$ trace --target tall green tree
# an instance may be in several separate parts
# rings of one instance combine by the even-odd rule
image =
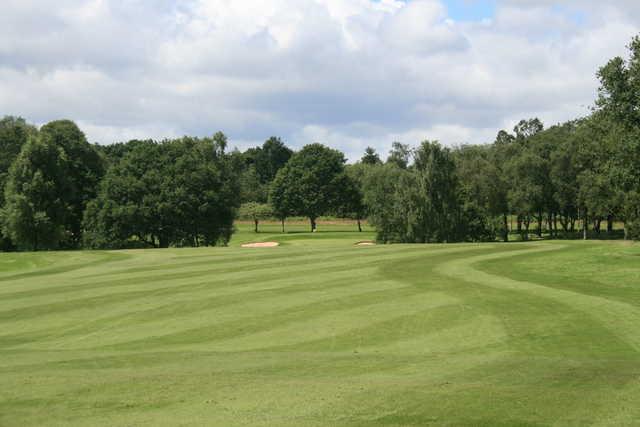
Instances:
[[[506,243],[509,239],[507,184],[500,167],[501,163],[496,160],[497,155],[495,146],[464,146],[454,151],[459,180],[468,209],[474,209],[477,213],[478,219],[483,218],[488,226],[494,228],[495,232],[500,234]]]
[[[62,193],[58,195],[68,207],[69,211],[64,227],[68,232],[68,245],[75,248],[82,242],[82,224],[83,214],[89,201],[96,197],[99,183],[104,173],[104,166],[102,158],[93,146],[88,143],[84,134],[73,121],[65,120],[57,120],[44,125],[40,130],[41,137],[45,143],[54,145],[63,151],[67,160],[67,166],[65,171],[67,186]]]
[[[267,202],[268,194],[268,184],[261,182],[260,178],[256,170],[255,165],[250,165],[244,168],[240,172],[240,196],[242,203],[246,203],[253,202],[262,204]]]
[[[260,221],[268,219],[272,217],[274,213],[270,205],[253,202],[249,202],[241,205],[238,214],[239,219],[249,220],[253,221],[254,225],[254,232],[257,233],[259,232],[259,225]]]
[[[382,163],[381,159],[380,158],[375,149],[371,147],[367,147],[363,156],[361,159],[361,163],[363,164],[370,165],[377,165]]]
[[[362,226],[361,222],[366,216],[366,206],[364,202],[363,186],[364,176],[368,168],[379,166],[380,164],[357,163],[352,165],[346,165],[345,170],[346,175],[342,189],[340,193],[341,199],[338,203],[338,207],[336,213],[339,217],[356,219],[358,231],[362,233]]]
[[[38,130],[33,126],[28,124],[24,119],[18,117],[6,116],[0,120],[0,152],[2,155],[0,158],[0,213],[5,205],[4,192],[10,168],[12,164],[18,156],[22,148],[30,137],[34,137]],[[10,238],[0,233],[0,250],[9,250],[14,248]]]
[[[609,139],[615,142],[614,155],[609,158],[609,165],[608,169],[611,181],[614,186],[613,190],[617,195],[619,202],[618,218],[624,222],[625,238],[640,239],[640,128],[632,128],[625,126],[616,126],[613,132],[609,133]]]
[[[288,189],[289,178],[288,174],[278,173],[270,186],[268,199],[273,211],[274,216],[280,220],[282,233],[285,233],[285,222],[287,218],[295,214],[297,207],[292,204],[295,202]]]
[[[508,194],[509,205],[512,212],[517,215],[518,223],[518,229],[523,240],[528,240],[530,226],[535,215],[542,210],[544,193],[544,160],[531,150],[522,150],[517,157],[510,159],[506,169],[509,177],[510,187]]]
[[[241,159],[240,163],[236,165],[241,181],[241,198],[243,203],[254,202],[262,204],[266,203],[268,199],[269,188],[277,173],[288,161],[293,154],[292,150],[288,148],[280,138],[275,137],[271,137],[262,144],[262,146],[250,148],[243,153],[232,153],[237,160]]]
[[[363,179],[363,200],[366,207],[369,221],[376,229],[377,240],[384,243],[403,242],[407,241],[408,218],[404,214],[405,207],[400,196],[400,191],[403,184],[411,179],[409,170],[399,168],[395,163],[387,163],[379,167],[366,168]]]
[[[0,151],[2,155],[0,158],[0,188],[4,189],[8,173],[11,165],[18,156],[22,148],[30,137],[35,136],[37,130],[34,126],[30,125],[22,118],[9,116],[0,119]],[[2,205],[3,195],[0,195],[0,206]]]
[[[635,36],[629,46],[629,58],[616,57],[610,60],[605,66],[601,67],[597,74],[600,81],[599,96],[595,104],[601,109],[623,125],[629,127],[640,127],[640,36]]]
[[[318,217],[336,210],[339,206],[346,177],[344,167],[346,161],[343,154],[338,151],[317,143],[306,146],[301,150],[292,156],[288,163],[279,171],[272,185],[272,203],[277,212],[288,210],[294,214],[309,218],[312,232],[316,230],[316,221]]]
[[[471,240],[486,240],[495,239],[484,218],[471,206],[465,206],[463,198],[464,192],[459,180],[455,162],[451,151],[436,142],[425,141],[417,149],[413,150],[413,164],[405,170],[392,162],[380,168],[374,168],[367,174],[364,187],[364,198],[369,214],[370,221],[376,228],[378,240],[384,242],[419,243],[434,242],[451,242]]]
[[[68,173],[69,162],[64,151],[59,146],[50,143],[41,136],[31,136],[10,168],[5,189],[5,205],[3,211],[3,231],[20,249],[29,250],[55,249],[59,247],[69,232],[65,227],[74,208],[62,197],[70,186]]]
[[[464,233],[461,229],[461,211],[459,182],[454,161],[449,149],[444,148],[436,142],[425,141],[415,150],[414,161],[414,170],[416,178],[416,194],[422,201],[413,210],[417,221],[415,233],[416,240],[422,242],[441,242],[456,241],[460,239],[460,235]]]
[[[613,181],[619,191],[620,208],[619,213],[625,223],[625,236],[629,236],[630,228],[634,228],[631,234],[635,234],[636,224],[640,224],[640,218],[636,214],[636,194],[640,193],[640,172],[637,167],[640,162],[640,142],[637,137],[640,133],[640,36],[635,36],[628,47],[629,53],[628,60],[618,56],[612,59],[597,72],[600,82],[599,94],[596,104],[599,113],[614,123],[613,131],[609,135],[616,135],[617,142],[613,157],[609,157],[613,164],[610,169],[614,176]]]
[[[240,203],[238,178],[235,174],[228,156],[225,152],[226,140],[214,135],[214,138],[196,138],[186,137],[162,143],[162,148],[165,152],[167,168],[165,173],[168,178],[163,181],[163,193],[168,201],[167,206],[162,205],[168,216],[172,218],[170,244],[184,246],[213,246],[219,244],[227,245],[233,231],[233,221]]]
[[[293,154],[293,151],[287,147],[281,139],[277,137],[271,137],[265,141],[255,157],[255,168],[262,184],[267,184],[274,180],[277,173],[289,160]]]
[[[226,138],[223,134],[217,134],[212,138],[199,139],[187,137],[160,143],[150,142],[137,144],[115,165],[109,169],[101,185],[99,196],[89,207],[85,216],[86,244],[93,247],[126,247],[141,241],[153,247],[214,245],[227,243],[233,231],[233,220],[240,202],[238,178],[231,164],[229,156],[225,154]]]
[[[401,169],[407,169],[412,155],[412,151],[410,145],[397,142],[392,142],[392,148],[389,152],[387,163],[395,164],[397,166]]]
[[[544,127],[543,123],[537,118],[528,119],[528,120],[522,119],[514,128],[514,132],[516,136],[516,140],[525,141],[530,138],[543,131]]]
[[[130,246],[128,242],[131,238],[153,247],[168,246],[169,238],[170,219],[162,210],[163,182],[166,176],[163,172],[166,166],[160,144],[153,141],[147,141],[136,145],[117,163],[110,167],[101,184],[98,198],[90,203],[84,216],[85,236],[85,245],[95,248],[118,248]]]
[[[570,131],[567,135],[567,138],[560,143],[553,152],[550,159],[550,174],[549,178],[553,184],[554,191],[553,196],[557,208],[556,217],[560,223],[565,236],[574,231],[575,224],[578,217],[578,197],[579,185],[577,180],[580,168],[575,140]]]

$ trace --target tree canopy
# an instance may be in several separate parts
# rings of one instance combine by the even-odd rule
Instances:
[[[309,218],[312,230],[316,230],[316,219],[320,216],[336,210],[339,206],[342,195],[349,179],[345,172],[344,166],[346,161],[343,154],[338,151],[317,143],[306,146],[292,156],[285,166],[277,173],[271,188],[271,199],[276,212],[284,212]]]
[[[19,248],[29,250],[56,249],[63,245],[70,232],[65,226],[69,223],[73,208],[63,196],[71,186],[70,178],[67,174],[69,167],[69,161],[63,150],[58,146],[50,143],[40,136],[30,137],[10,169],[5,190],[5,205],[3,209],[3,231]]]
[[[233,230],[233,222],[239,203],[239,181],[224,150],[227,141],[219,134],[217,138],[185,138],[158,143],[150,142],[137,144],[116,164],[110,168],[101,184],[99,194],[85,214],[86,242],[93,247],[122,247],[140,242],[153,247],[214,245],[228,243]]]
[[[491,144],[445,147],[434,141],[425,141],[417,146],[395,141],[384,163],[373,147],[367,147],[358,162],[347,165],[344,153],[318,143],[308,144],[296,153],[275,135],[256,147],[228,152],[229,139],[221,131],[207,138],[186,137],[162,141],[136,140],[104,146],[90,144],[78,126],[70,120],[54,120],[38,129],[21,118],[8,116],[0,120],[0,225],[2,250],[46,250],[50,249],[191,246],[227,244],[232,235],[234,218],[240,215],[253,221],[257,232],[259,222],[271,216],[283,222],[290,216],[306,216],[315,232],[318,217],[329,215],[355,219],[361,230],[361,220],[368,219],[381,242],[446,242],[600,236],[640,239],[640,36],[630,42],[628,58],[615,57],[597,71],[600,87],[593,111],[588,116],[547,127],[537,117],[521,119],[511,130],[500,130]],[[625,234],[614,227],[621,222]]]

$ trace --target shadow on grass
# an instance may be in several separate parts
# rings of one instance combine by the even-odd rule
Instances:
[[[520,234],[516,232],[512,232],[509,234],[510,242],[538,241],[559,240],[584,240],[584,236],[582,231],[575,231],[573,232],[559,232],[557,236],[551,236],[547,233],[543,234],[541,237],[534,233],[529,233],[529,240],[523,240]],[[603,231],[599,232],[591,231],[587,232],[587,240],[596,240],[600,241],[613,240],[624,240],[625,235],[623,230],[615,230],[611,232]]]

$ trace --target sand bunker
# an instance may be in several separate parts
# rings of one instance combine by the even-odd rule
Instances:
[[[373,241],[360,241],[362,242],[358,242],[354,245],[359,246],[374,246],[377,244]]]
[[[246,248],[256,248],[271,247],[275,247],[279,246],[279,242],[259,242],[255,243],[250,243],[241,245],[241,247]]]

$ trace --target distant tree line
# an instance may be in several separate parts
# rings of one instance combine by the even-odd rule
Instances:
[[[414,147],[394,141],[384,162],[373,148],[367,148],[360,161],[348,165],[342,152],[314,142],[295,152],[276,136],[247,151],[227,151],[228,139],[220,132],[208,138],[186,137],[162,141],[138,140],[104,146],[90,144],[76,124],[67,120],[54,121],[38,128],[17,117],[0,119],[0,249],[5,250],[40,250],[86,248],[172,247],[228,244],[234,230],[234,220],[239,217],[252,221],[257,232],[260,220],[278,219],[284,228],[286,217],[307,216],[312,231],[316,230],[318,217],[332,215],[356,220],[360,230],[363,218],[375,227],[380,242],[448,242],[509,240],[514,235],[522,240],[545,235],[552,238],[614,233],[614,223],[624,224],[624,238],[640,239],[640,39],[635,37],[629,46],[630,58],[615,58],[599,70],[600,91],[591,115],[545,129],[539,119],[522,120],[511,132],[502,130],[491,144],[447,148],[434,141],[425,141]]]

